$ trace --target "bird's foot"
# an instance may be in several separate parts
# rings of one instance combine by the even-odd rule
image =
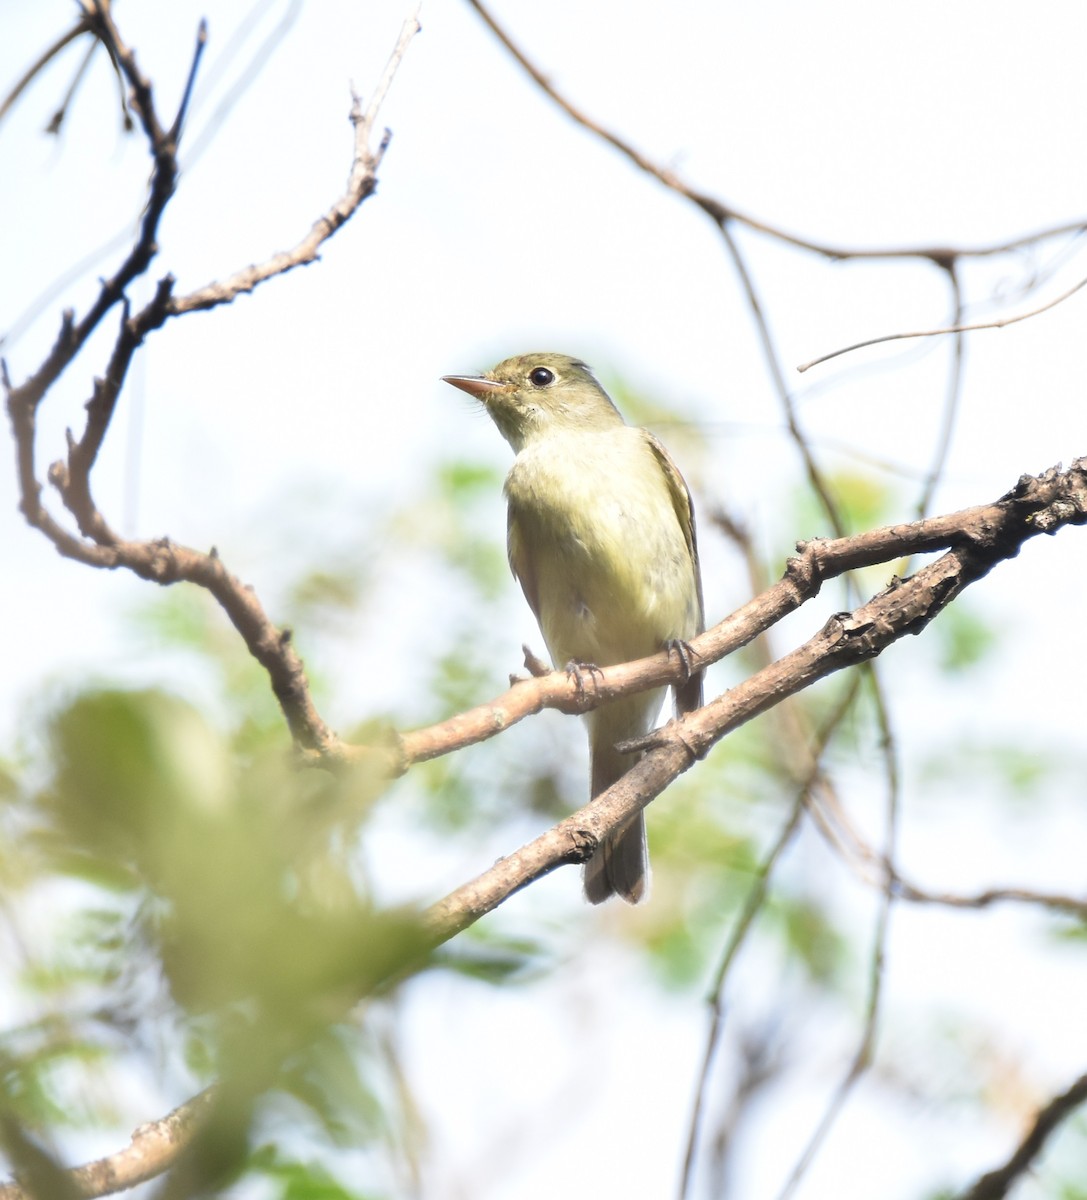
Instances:
[[[579,695],[584,695],[587,691],[586,681],[590,682],[595,691],[597,677],[603,674],[602,670],[597,664],[571,661],[565,665],[564,670],[568,677],[572,679]]]
[[[674,655],[678,658],[684,669],[684,679],[689,680],[695,672],[695,660],[699,657],[689,644],[681,639],[675,638],[665,641],[664,648],[670,658]]]

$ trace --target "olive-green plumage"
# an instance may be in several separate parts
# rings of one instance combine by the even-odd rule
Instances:
[[[510,564],[539,623],[554,664],[611,665],[649,656],[671,643],[690,639],[703,630],[703,610],[693,511],[686,484],[663,446],[650,432],[628,425],[584,363],[565,355],[544,352],[509,358],[483,376],[445,376],[446,381],[479,398],[517,455],[504,485],[508,504],[508,549]],[[614,744],[649,732],[660,708],[663,688],[618,699],[588,714],[591,757],[591,796],[599,794],[627,772],[636,756],[618,754]],[[641,813],[628,827],[607,839],[585,868],[586,897],[595,904],[616,893],[633,904],[644,896],[647,868],[644,822]],[[699,671],[676,691],[677,712],[688,712],[701,704],[702,678]]]

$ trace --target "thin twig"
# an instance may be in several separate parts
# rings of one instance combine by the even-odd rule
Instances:
[[[206,18],[199,22],[194,51],[187,80],[177,112],[168,134],[169,139],[177,146],[180,140],[186,116],[191,100],[200,63],[207,45],[208,31]]]
[[[800,428],[794,397],[786,381],[783,367],[770,326],[746,261],[726,222],[721,222],[720,231],[737,272],[757,329],[766,364],[785,417],[789,434],[802,461],[810,484],[836,536],[844,536],[845,526],[838,504],[824,475],[813,454],[810,442]]]
[[[954,335],[947,392],[943,407],[943,416],[932,463],[928,471],[914,513],[919,518],[926,516],[946,466],[960,403],[964,373],[965,334],[961,331]],[[952,327],[961,323],[963,314],[963,298],[961,284],[956,264],[952,263],[946,269],[952,297]]]
[[[1057,237],[1079,234],[1087,230],[1087,220],[1068,222],[998,242],[971,247],[929,246],[860,248],[835,245],[805,237],[757,218],[742,210],[699,191],[686,183],[674,172],[652,161],[625,139],[586,114],[555,88],[546,74],[532,62],[481,0],[467,1],[536,84],[574,121],[608,143],[641,170],[694,203],[718,224],[735,222],[780,241],[832,260],[926,259],[941,267],[956,259],[989,257],[1007,253]]]
[[[1030,319],[1046,312],[1064,302],[1087,286],[1087,276],[1064,293],[1038,307],[1023,313],[990,321],[953,325],[926,330],[894,333],[858,342],[813,359],[798,366],[796,371],[804,372],[817,365],[859,349],[898,340],[934,337],[993,329],[1000,329],[1019,322]]]
[[[4,118],[36,76],[68,45],[91,29],[91,23],[88,14],[84,13],[72,28],[62,35],[44,51],[37,58],[13,86],[0,105],[0,122]]]

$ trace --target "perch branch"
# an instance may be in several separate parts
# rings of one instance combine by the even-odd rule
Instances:
[[[948,551],[907,579],[897,580],[854,612],[834,614],[813,638],[697,710],[624,747],[647,752],[623,778],[589,804],[431,907],[426,916],[433,936],[440,942],[465,928],[516,891],[562,864],[586,862],[605,835],[623,826],[726,734],[833,672],[870,661],[906,634],[917,634],[970,584],[984,577],[998,563],[1016,556],[1022,544],[1032,536],[1087,522],[1087,461],[1084,457],[1064,471],[1054,467],[1038,477],[1023,476],[1013,490],[994,504],[896,529],[913,531],[913,537],[929,544],[939,528],[944,539],[957,526]],[[835,547],[827,557],[839,565],[855,560],[854,538],[805,545],[800,558],[791,560],[782,583],[795,595],[817,579],[805,550]],[[599,689],[607,694],[617,678],[652,674],[654,684],[670,682],[678,671],[664,655],[600,672]],[[720,654],[706,652],[735,638],[737,624],[753,637],[750,609],[758,613],[762,596],[741,610],[749,625],[735,615],[692,643],[693,653],[710,662]],[[903,534],[881,529],[860,538],[878,545]],[[550,676],[515,687],[530,690],[549,683]]]

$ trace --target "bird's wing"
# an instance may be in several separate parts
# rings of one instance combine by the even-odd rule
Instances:
[[[538,623],[540,619],[539,593],[533,558],[528,548],[528,543],[515,504],[511,501],[508,508],[507,537],[507,546],[508,558],[511,569],[521,586],[526,599]]]
[[[643,431],[648,446],[658,461],[667,484],[671,501],[691,558],[698,603],[697,633],[703,632],[705,627],[704,604],[693,503],[689,490],[678,468],[665,448],[649,431]],[[703,705],[703,672],[699,670],[691,673],[688,679],[674,688],[676,710],[678,714],[690,713]]]
[[[704,631],[704,607],[693,503],[689,490],[677,466],[664,446],[652,433],[642,430],[647,444],[659,463],[666,481],[673,507],[691,557],[698,595],[699,623],[698,633]]]

